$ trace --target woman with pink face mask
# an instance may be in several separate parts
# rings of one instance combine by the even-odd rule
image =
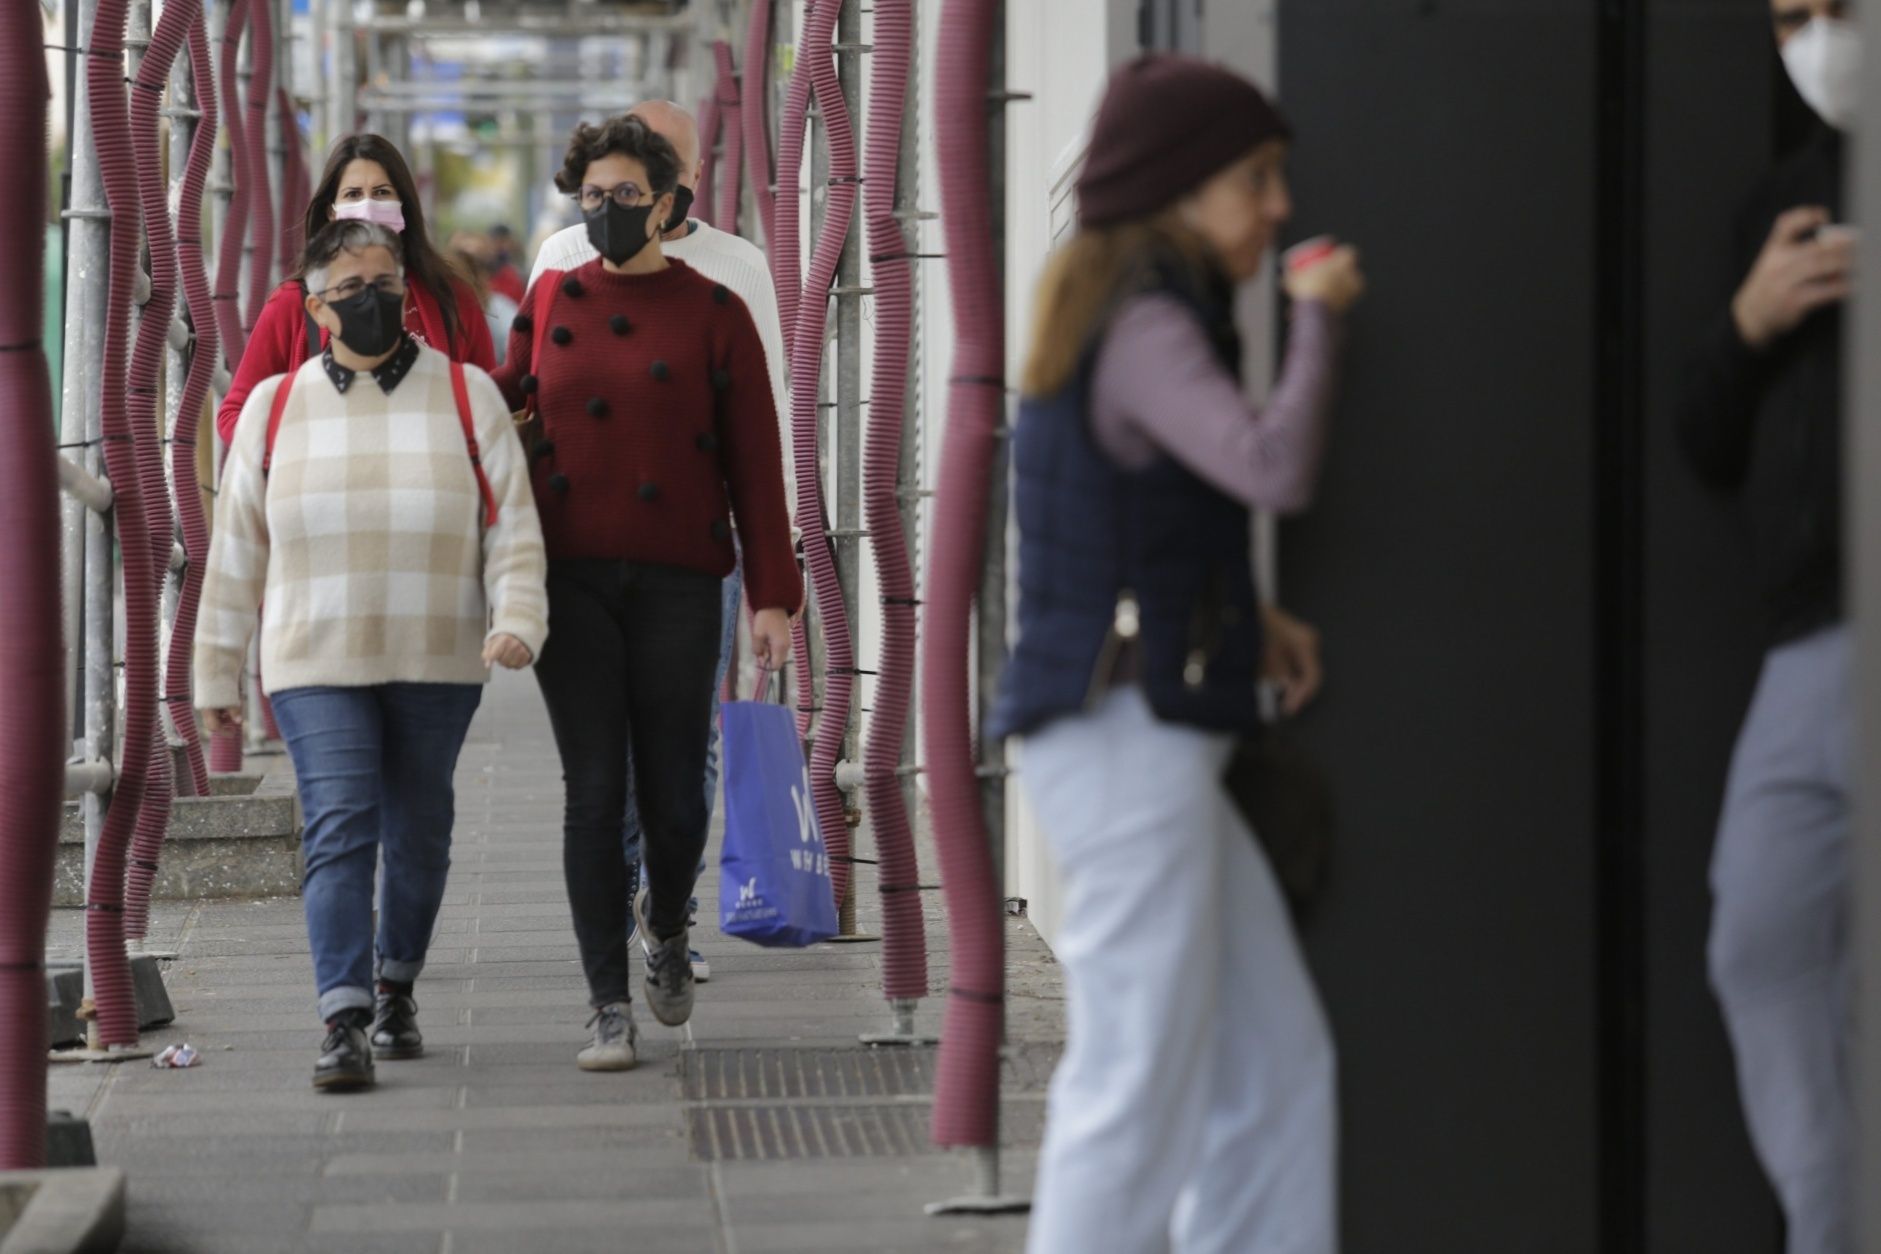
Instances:
[[[453,359],[489,371],[496,367],[493,340],[475,291],[450,265],[429,239],[416,186],[405,159],[391,142],[375,133],[348,136],[334,147],[307,210],[303,238],[311,240],[332,220],[357,219],[382,225],[402,236],[407,293],[403,325],[416,339]],[[248,393],[265,379],[292,372],[325,344],[325,333],[307,318],[303,278],[298,268],[267,300],[217,414],[217,431],[226,445],[231,440]]]

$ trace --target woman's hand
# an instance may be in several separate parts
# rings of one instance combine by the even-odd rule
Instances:
[[[483,650],[483,660],[486,668],[499,665],[512,670],[519,670],[530,666],[534,660],[533,655],[526,645],[512,635],[500,633],[489,638]]]
[[[1359,252],[1349,244],[1335,249],[1321,260],[1285,274],[1283,284],[1288,295],[1297,302],[1317,302],[1325,305],[1337,314],[1345,314],[1365,292],[1365,282],[1359,263]]]
[[[791,650],[790,615],[783,609],[772,608],[758,611],[754,617],[752,628],[752,642],[755,661],[762,669],[773,672],[782,670],[789,659]]]
[[[1732,315],[1743,342],[1759,351],[1793,330],[1815,310],[1846,300],[1853,292],[1856,245],[1848,231],[1833,232],[1829,211],[1818,206],[1790,210],[1777,219],[1762,251],[1732,303]]]
[[[205,736],[211,738],[225,731],[230,731],[241,727],[243,723],[243,715],[241,709],[237,707],[209,709],[200,710],[200,720]]]
[[[1282,712],[1288,717],[1294,717],[1316,696],[1324,681],[1319,634],[1316,629],[1275,606],[1263,606],[1265,645],[1262,667],[1262,679],[1280,689]]]

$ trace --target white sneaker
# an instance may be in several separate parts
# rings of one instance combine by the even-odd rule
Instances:
[[[599,1008],[589,1022],[593,1032],[593,1042],[578,1054],[578,1065],[583,1071],[604,1072],[623,1071],[633,1069],[637,1062],[635,1044],[637,1036],[630,1004],[618,1002]]]

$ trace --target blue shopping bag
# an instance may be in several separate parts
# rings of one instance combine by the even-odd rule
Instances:
[[[720,913],[723,932],[768,947],[807,947],[836,935],[839,925],[827,852],[822,839],[811,794],[810,778],[792,716],[781,704],[747,701],[723,703],[721,728],[725,782],[726,829],[721,862]]]

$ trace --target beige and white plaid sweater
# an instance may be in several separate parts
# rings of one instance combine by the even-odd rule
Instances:
[[[364,371],[343,395],[315,356],[300,368],[280,424],[269,477],[261,476],[266,427],[280,377],[257,386],[244,405],[220,487],[194,656],[194,698],[198,709],[237,707],[238,681],[262,603],[262,675],[270,693],[306,686],[365,686],[396,682],[482,683],[488,676],[480,654],[489,635],[507,632],[539,655],[547,633],[546,560],[525,458],[502,397],[488,376],[472,366],[465,370],[482,460],[499,509],[496,526],[485,529],[482,502],[456,408],[447,357],[422,347],[418,359],[389,395]]]

